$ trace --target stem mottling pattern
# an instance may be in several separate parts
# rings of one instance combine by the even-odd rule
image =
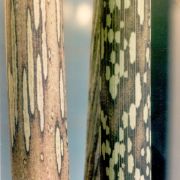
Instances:
[[[146,1],[142,0],[95,0],[93,23],[91,55],[91,66],[89,100],[88,130],[87,139],[85,179],[108,179],[112,180],[119,179],[134,179],[136,180],[151,179],[151,125],[150,121],[151,117],[151,73],[150,69],[151,27],[151,4],[150,0]]]
[[[6,35],[8,83],[9,95],[9,114],[11,134],[12,156],[12,175],[14,180],[31,180],[36,179],[41,180],[51,179],[55,180],[60,179],[69,179],[67,127],[66,95],[65,80],[63,33],[62,8],[62,0],[53,0],[49,1],[41,0],[6,0]]]

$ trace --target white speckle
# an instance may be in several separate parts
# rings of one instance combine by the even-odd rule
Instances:
[[[141,156],[143,157],[145,154],[144,148],[142,148],[141,151]]]
[[[133,172],[134,164],[134,159],[132,154],[128,156],[128,172],[131,173]]]
[[[148,117],[148,109],[147,104],[145,104],[143,112],[143,118],[145,123],[147,123]]]
[[[136,168],[135,173],[135,177],[134,175],[135,180],[140,180],[141,175],[140,170],[141,169]]]
[[[115,69],[114,72],[115,70],[115,75],[118,75],[120,71],[120,65],[117,63],[116,62],[114,69]]]
[[[123,141],[124,139],[124,130],[121,128],[119,128],[119,141]]]
[[[144,75],[144,83],[147,83],[147,72],[145,72]]]
[[[129,0],[125,0],[125,9],[128,9],[130,7],[131,3],[131,1]]]
[[[65,98],[64,95],[65,97],[64,90],[64,83],[63,79],[64,81],[63,76],[63,72],[61,68],[60,71],[60,88],[59,86],[60,92],[60,98],[61,112],[62,118],[64,118],[65,114]]]
[[[114,39],[114,33],[112,29],[110,29],[108,33],[108,39],[109,43],[112,43]]]
[[[135,129],[136,125],[136,109],[135,104],[131,104],[129,112],[130,124],[131,128],[134,129]]]
[[[42,71],[40,57],[38,53],[37,62],[37,102],[38,108],[40,115],[40,128],[42,133],[44,130],[44,105],[43,94],[43,90],[42,75]]]
[[[130,138],[128,138],[128,153],[130,153],[132,149],[132,143]]]
[[[126,148],[124,144],[125,143],[121,143],[119,147],[119,152],[121,157],[124,158],[125,153],[126,149]]]
[[[51,59],[51,50],[49,48],[48,53],[48,57],[50,61]]]
[[[29,92],[30,106],[31,112],[33,115],[34,111],[34,67],[33,50],[32,34],[31,19],[31,18],[29,10],[28,11],[27,29],[27,40],[28,56],[28,82]]]
[[[48,78],[47,77],[47,51],[46,36],[46,31],[45,27],[46,19],[46,12],[45,1],[43,0],[41,0],[41,5],[42,21],[42,57],[43,67],[44,79]]]
[[[148,46],[146,49],[146,60],[148,64],[150,60],[150,50]]]
[[[111,62],[113,65],[115,63],[116,59],[116,55],[115,51],[112,51],[110,56]]]
[[[149,128],[146,128],[146,141],[149,142]]]
[[[24,69],[23,74],[23,113],[24,125],[24,129],[25,143],[27,152],[29,152],[30,136],[30,122],[28,110],[28,101],[27,86],[27,79],[26,72]]]
[[[141,105],[140,104],[142,97],[141,84],[140,73],[137,73],[135,81],[135,96],[136,106],[137,108]]]
[[[124,180],[124,172],[122,168],[120,168],[118,174],[118,176],[120,180]]]
[[[146,175],[149,176],[149,172],[150,172],[148,165],[146,168]]]
[[[149,146],[148,146],[146,150],[146,162],[147,164],[151,162],[151,152]]]
[[[122,118],[123,124],[124,129],[127,128],[128,124],[128,113],[124,111],[123,114]]]
[[[140,180],[144,180],[144,175],[142,175],[140,179]],[[150,179],[151,179],[151,178],[150,177]]]
[[[61,137],[61,156],[63,156],[64,152],[64,148],[63,139]]]
[[[106,142],[106,153],[110,155],[111,154],[111,150],[109,141],[107,139]]]
[[[133,32],[132,31],[129,42],[129,46],[130,60],[131,64],[133,64],[135,62],[136,58],[136,34]]]
[[[110,81],[109,86],[109,91],[113,100],[116,98],[117,94],[117,87],[118,81],[117,83],[117,78],[113,75],[110,79],[109,83]]]
[[[144,0],[138,0],[138,12],[140,19],[140,24],[143,25],[144,19]]]
[[[115,39],[116,43],[120,43],[120,31],[116,31],[115,34]]]
[[[42,152],[40,154],[40,160],[43,161],[44,161],[44,156]]]
[[[56,153],[56,158],[58,173],[62,172],[61,171],[61,143],[60,134],[60,130],[57,126],[56,131],[56,136],[54,137],[56,137],[55,141],[56,145],[55,143]]]
[[[147,103],[148,109],[151,109],[151,104],[150,95],[148,93],[147,99]]]
[[[57,20],[57,32],[58,38],[57,36],[59,42],[60,39],[61,27],[61,22],[62,24],[61,19],[61,15],[60,2],[59,0],[56,0],[56,12],[57,16],[56,14]]]
[[[39,4],[40,6],[39,1],[40,0],[33,0],[33,5],[34,9],[33,7],[34,11],[34,18],[35,26],[36,30],[37,30],[39,26],[40,12],[39,7],[40,9]]]

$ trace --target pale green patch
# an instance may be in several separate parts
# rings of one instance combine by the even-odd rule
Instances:
[[[106,17],[106,25],[110,27],[111,25],[111,15],[109,13]]]
[[[136,108],[135,104],[131,104],[129,112],[130,123],[131,129],[135,129],[136,125]]]
[[[28,56],[28,83],[29,93],[30,105],[31,113],[34,114],[34,67],[33,50],[33,46],[32,37],[33,39],[31,23],[31,18],[29,10],[28,9],[28,13],[27,30],[27,40]]]
[[[125,144],[123,143],[121,143],[119,149],[119,153],[122,158],[124,158],[125,153],[126,149]]]
[[[145,151],[143,147],[141,150],[141,156],[143,157],[145,155]]]
[[[39,26],[40,16],[40,7],[39,0],[33,0],[33,5],[34,9],[33,7],[34,13],[34,21],[36,30],[37,30]]]
[[[144,19],[144,13],[145,9],[144,4],[144,0],[138,0],[138,4],[137,2],[138,6],[137,8],[138,10],[138,14],[140,18],[140,24],[143,25]]]
[[[110,60],[112,64],[114,64],[116,60],[116,55],[115,51],[112,51],[110,56]]]
[[[117,63],[115,63],[115,68],[114,66],[115,70],[115,75],[118,75],[120,72],[120,65]]]
[[[149,128],[146,128],[146,141],[149,142],[150,138],[149,136],[150,134]]]
[[[113,75],[110,79],[109,89],[111,96],[113,100],[116,98],[117,94],[117,84],[118,84],[115,76]]]
[[[130,138],[128,138],[128,153],[130,153],[132,149],[132,142]]]
[[[108,33],[108,39],[109,43],[112,43],[114,39],[114,33],[112,29],[110,29]]]
[[[134,159],[132,154],[131,153],[128,157],[128,172],[132,174],[134,167]]]
[[[44,103],[43,88],[42,73],[41,63],[40,56],[38,53],[37,62],[37,103],[40,116],[40,128],[42,133],[44,130]]]
[[[116,0],[116,5],[120,11],[121,5],[121,1],[120,0]]]
[[[148,166],[146,168],[146,176],[149,176],[150,170]]]
[[[62,169],[61,164],[62,166],[61,157],[61,141],[60,134],[60,130],[58,127],[56,128],[55,141],[56,158],[58,173],[62,172],[61,171],[61,167]]]
[[[147,123],[148,117],[148,108],[147,104],[145,104],[143,112],[143,118],[145,123]]]
[[[146,150],[146,162],[147,164],[151,162],[151,152],[149,146],[148,146]]]
[[[123,1],[125,2],[125,9],[128,9],[130,7],[131,3],[131,2],[132,1],[128,0]]]
[[[120,167],[119,169],[118,176],[120,180],[124,180],[125,179],[124,174],[124,170]]]
[[[137,108],[141,105],[140,104],[142,97],[141,81],[140,77],[140,73],[137,73],[135,80],[135,98],[136,106]]]
[[[115,4],[115,0],[109,0],[109,6],[110,12],[111,14],[114,10]]]
[[[108,66],[106,66],[106,80],[109,80],[110,78],[110,67]]]
[[[120,126],[119,131],[119,141],[123,141],[124,139],[124,131]]]
[[[135,62],[136,58],[136,36],[135,32],[132,32],[130,37],[129,44],[129,49],[130,59],[130,63],[133,64]]]
[[[116,31],[115,34],[115,41],[118,43],[120,43],[120,31]]]
[[[27,81],[27,77],[25,69],[23,72],[23,110],[24,128],[25,144],[27,152],[29,152],[30,146],[29,147],[30,143],[30,122],[28,110],[28,96]]]
[[[144,83],[147,83],[147,72],[145,72],[144,75]]]
[[[123,26],[125,26],[124,21],[120,21],[120,27],[121,29],[125,27]]]
[[[136,168],[135,173],[135,177],[134,175],[135,180],[142,180],[140,179],[141,177],[140,169]]]
[[[128,113],[124,111],[123,114],[122,118],[123,124],[124,129],[127,128],[128,124]]]

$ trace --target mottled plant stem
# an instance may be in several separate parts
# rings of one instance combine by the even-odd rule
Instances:
[[[133,179],[138,180],[151,179],[151,126],[150,122],[151,114],[151,74],[150,70],[151,64],[150,56],[151,40],[151,4],[150,0],[96,0],[94,9],[92,41],[91,56],[91,66],[89,100],[88,129],[87,139],[85,179],[107,179],[114,180],[118,179],[122,180],[124,179],[128,180]]]
[[[49,1],[41,0],[6,0],[6,38],[8,82],[9,100],[9,114],[11,135],[12,155],[12,176],[14,180],[44,180],[69,179],[68,156],[67,125],[65,77],[64,56],[63,42],[64,43],[62,11],[63,4],[61,0],[53,0]]]

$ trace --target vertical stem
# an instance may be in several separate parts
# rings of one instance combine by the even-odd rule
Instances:
[[[68,164],[68,154],[66,98],[64,63],[63,34],[62,7],[63,5],[62,0],[53,0],[49,1],[41,0],[6,0],[6,37],[7,59],[8,84],[9,94],[9,111],[12,151],[12,173],[13,179],[69,179]]]
[[[146,1],[142,0],[97,0],[95,3],[92,39],[91,70],[89,102],[88,130],[87,143],[87,154],[85,175],[85,179],[151,179],[151,126],[150,122],[151,112],[151,74],[150,70],[151,32],[151,4],[150,0]]]

